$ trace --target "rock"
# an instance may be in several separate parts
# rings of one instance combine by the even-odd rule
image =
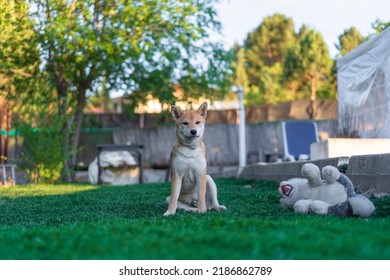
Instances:
[[[102,151],[100,155],[101,176],[100,178],[102,183],[114,185],[125,185],[137,183],[139,182],[139,175],[140,171],[138,166],[132,155],[127,151]],[[96,158],[89,164],[88,171],[89,180],[91,184],[97,184],[98,180],[98,159]]]

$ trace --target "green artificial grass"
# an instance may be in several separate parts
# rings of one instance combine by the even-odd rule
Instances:
[[[281,207],[275,182],[224,179],[216,181],[219,189],[219,201],[229,209],[225,212],[210,211],[205,214],[186,213],[179,210],[175,216],[162,217],[166,209],[165,198],[170,192],[170,184],[149,184],[118,187],[107,186],[99,187],[87,185],[27,185],[0,189],[0,238],[1,242],[0,259],[41,259],[45,260],[58,259],[137,259],[142,260],[171,259],[219,259],[223,260],[256,259],[286,260],[291,259],[390,259],[390,197],[372,198],[377,208],[375,215],[367,219],[350,217],[346,218],[298,214]]]

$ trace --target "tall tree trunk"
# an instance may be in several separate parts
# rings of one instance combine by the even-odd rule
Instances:
[[[71,154],[71,163],[73,167],[76,166],[77,160],[77,154],[80,136],[83,118],[83,111],[86,105],[86,88],[82,87],[80,89],[79,87],[78,98],[77,109],[75,115],[75,122],[76,122],[73,136],[73,140]]]
[[[8,163],[9,157],[9,144],[10,130],[12,117],[12,113],[8,105],[5,106],[6,122],[6,133],[4,145],[4,159],[5,163]]]
[[[3,127],[3,110],[0,110],[0,163],[2,164],[4,163],[4,159],[3,154],[4,156],[3,149],[3,137],[2,133]],[[0,109],[4,109],[2,108],[0,108]]]
[[[73,115],[67,122],[65,127],[64,130],[64,166],[65,180],[68,182],[72,182],[72,174],[70,156],[70,145],[71,129],[75,118]]]
[[[54,63],[49,63],[50,66],[54,74],[55,80],[55,84],[57,95],[57,109],[59,117],[65,117],[67,113],[68,99],[68,88],[69,86],[61,71],[56,67]],[[64,165],[63,170],[66,182],[72,182],[71,172],[71,165],[69,160],[69,156],[70,146],[69,139],[71,131],[71,127],[73,122],[73,118],[69,119],[64,125],[62,129],[62,134],[64,137],[63,142],[64,140],[64,162],[63,160]]]
[[[290,92],[290,101],[292,102],[296,100],[296,95],[298,88],[298,84],[295,82],[293,81],[288,84],[288,85]]]
[[[11,117],[12,117],[10,108],[4,98],[4,104],[0,104],[1,105],[0,112],[0,131],[1,129],[0,136],[0,163],[4,164],[8,162],[9,138],[9,132],[11,124]],[[1,99],[0,103],[3,101]]]
[[[310,76],[311,90],[311,94],[310,99],[313,101],[317,100],[316,99],[316,79],[315,74],[311,74]]]

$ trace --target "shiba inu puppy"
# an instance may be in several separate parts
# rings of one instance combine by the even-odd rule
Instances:
[[[173,152],[171,164],[171,177],[172,181],[171,190],[171,195],[167,197],[168,209],[163,216],[175,215],[177,209],[182,209],[186,211],[203,213],[210,209],[221,210],[226,210],[225,206],[219,204],[217,198],[217,188],[215,183],[211,177],[206,174],[207,165],[205,155],[205,147],[203,139],[205,124],[205,119],[207,115],[207,103],[205,102],[196,110],[184,111],[172,105],[171,112],[176,125],[176,140],[173,147]]]

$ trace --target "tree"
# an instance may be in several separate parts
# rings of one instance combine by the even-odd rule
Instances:
[[[259,84],[259,92],[263,95],[264,103],[269,104],[275,104],[290,101],[289,91],[284,88],[281,82],[283,71],[282,65],[279,63],[277,63],[272,66],[263,66],[260,72],[261,76]]]
[[[297,70],[300,66],[301,61],[300,52],[301,52],[299,42],[298,42],[293,45],[286,51],[286,55],[285,60],[283,66],[283,73],[281,78],[281,82],[290,90],[290,100],[295,101],[296,99],[298,89],[302,87],[304,80],[301,76],[302,72]]]
[[[33,31],[33,25],[28,16],[28,5],[22,1],[6,0],[0,0],[0,90],[0,95],[6,98],[10,109],[15,105],[13,101],[18,98],[21,98],[33,90],[34,79],[38,73],[39,59],[39,54],[35,40],[35,35]]]
[[[345,55],[354,49],[361,44],[365,40],[364,38],[358,30],[354,27],[350,27],[349,29],[345,29],[343,33],[342,34],[338,36],[338,39],[339,43],[334,45],[339,51],[341,55]]]
[[[249,33],[244,43],[244,47],[246,51],[247,69],[247,73],[250,85],[258,85],[261,77],[261,68],[264,66],[272,67],[274,64],[279,63],[283,64],[284,62],[286,50],[295,42],[295,33],[293,20],[283,15],[277,13],[264,19],[262,23],[253,32]]]
[[[6,135],[0,134],[0,159],[2,163],[8,161],[8,148],[9,138],[8,133],[11,128],[12,112],[16,110],[20,110],[21,105],[16,108],[17,100],[34,90],[35,76],[38,71],[39,59],[39,55],[36,44],[34,44],[34,40],[35,36],[33,31],[32,24],[28,17],[28,5],[22,1],[4,0],[0,0],[0,97],[0,103],[3,103],[0,109],[0,129],[6,131]]]
[[[35,183],[53,183],[61,179],[63,168],[65,162],[64,157],[65,152],[63,144],[64,140],[61,132],[66,121],[63,116],[58,116],[56,107],[46,106],[52,102],[52,98],[50,92],[42,90],[47,94],[36,96],[47,100],[36,100],[34,106],[30,105],[29,110],[22,115],[23,118],[29,117],[29,122],[21,119],[15,121],[15,126],[17,130],[21,135],[23,139],[23,143],[21,153],[21,157],[18,161],[19,166],[23,168],[28,174],[31,181]]]
[[[246,72],[248,79],[248,86],[246,91],[245,100],[247,105],[253,105],[261,103],[266,103],[271,104],[279,102],[284,102],[289,100],[289,96],[286,95],[287,91],[281,85],[282,66],[284,62],[286,52],[290,47],[296,41],[293,20],[277,13],[264,19],[257,29],[248,34],[247,38],[244,43]]]
[[[37,68],[38,61],[39,56],[36,44],[34,44],[35,35],[34,35],[32,22],[28,19],[28,5],[22,1],[6,0],[0,0],[0,29],[1,33],[0,40],[1,47],[0,52],[0,59],[1,63],[0,68],[0,72],[2,76],[1,85],[2,91],[7,89],[6,83],[9,88],[12,84],[16,86],[20,86],[18,78],[24,80],[33,76]]]
[[[65,148],[73,156],[67,167],[75,165],[77,160],[76,156],[83,114],[88,96],[103,85],[102,81],[106,81],[107,90],[120,90],[130,95],[135,102],[140,102],[149,92],[157,95],[162,102],[173,102],[173,85],[182,83],[183,87],[194,84],[205,90],[223,85],[222,89],[226,90],[225,72],[230,71],[229,66],[224,60],[225,56],[221,47],[207,41],[209,30],[220,30],[220,24],[217,20],[214,5],[217,0],[187,0],[183,1],[167,0],[107,0],[103,1],[87,0],[29,0],[35,9],[31,15],[36,24],[35,28],[38,35],[39,45],[45,68],[49,73],[56,90],[58,114],[73,116],[63,128],[65,135]],[[69,134],[73,126],[73,135]]]
[[[313,103],[316,99],[316,94],[319,83],[324,80],[326,81],[331,69],[332,64],[332,60],[330,58],[328,49],[321,35],[313,30],[309,31],[302,39],[299,44],[300,52],[300,56],[299,71],[309,80],[310,84],[310,99]],[[312,118],[314,114],[314,105],[312,108]]]
[[[53,90],[46,76],[39,71],[40,58],[33,25],[28,16],[29,5],[22,1],[6,1],[0,0],[0,43],[0,95],[6,99],[6,109],[17,113],[13,118],[13,124],[16,131],[21,134],[22,149],[21,158],[15,159],[18,166],[26,170],[34,182],[46,181],[53,182],[59,179],[64,161],[63,143],[59,128],[62,124],[56,112],[56,108],[53,104]]]
[[[321,35],[313,30],[307,30],[301,33],[300,40],[287,51],[286,58],[283,68],[283,75],[284,81],[289,83],[294,86],[294,91],[296,91],[298,87],[304,85],[304,82],[308,82],[309,86],[310,98],[312,102],[311,111],[311,116],[314,117],[314,102],[317,96],[317,91],[319,87],[325,87],[330,90],[333,87],[329,86],[330,81],[331,70],[333,63],[329,55],[328,49]],[[327,96],[323,92],[322,96]]]
[[[300,69],[307,77],[310,81],[311,88],[311,92],[310,96],[311,100],[315,100],[316,96],[317,84],[318,80],[324,78],[329,72],[332,64],[332,60],[330,58],[328,49],[325,42],[320,34],[312,30],[300,41],[300,52],[301,56]]]
[[[242,86],[245,93],[249,91],[249,84],[245,66],[246,66],[245,49],[235,44],[234,48],[235,56],[233,64],[234,73],[233,74],[233,80],[232,84],[238,86]]]

